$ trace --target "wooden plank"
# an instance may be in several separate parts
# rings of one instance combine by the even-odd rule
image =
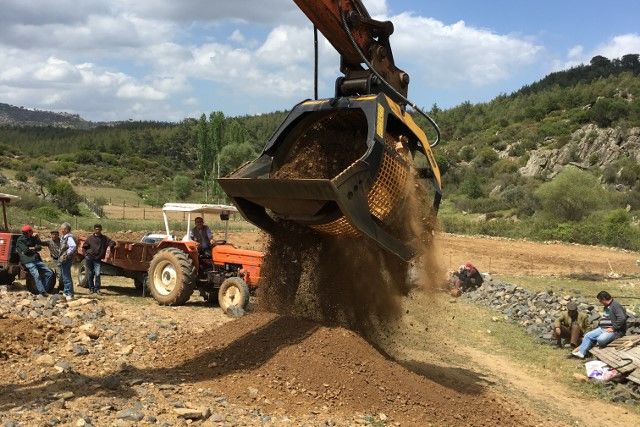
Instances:
[[[635,370],[627,376],[627,379],[635,383],[640,384],[640,369],[637,369]]]
[[[639,367],[632,361],[624,360],[622,355],[614,349],[609,347],[603,348],[594,348],[590,350],[592,354],[600,360],[618,371],[623,374],[629,373]]]

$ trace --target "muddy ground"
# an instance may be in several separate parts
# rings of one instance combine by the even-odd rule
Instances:
[[[565,385],[545,382],[509,358],[478,349],[457,334],[456,320],[449,315],[449,298],[440,293],[416,292],[402,302],[405,315],[399,324],[382,327],[368,340],[342,327],[256,311],[235,321],[195,298],[186,306],[174,308],[160,307],[148,299],[137,297],[129,280],[105,277],[106,296],[70,307],[60,301],[51,305],[13,289],[0,295],[0,419],[5,425],[360,425],[456,426],[483,425],[568,425],[580,419],[584,404],[594,409],[590,418],[580,425],[638,425],[639,418],[625,408],[577,394]],[[453,267],[470,258],[484,270],[506,274],[568,274],[576,271],[637,273],[640,254],[574,245],[544,244],[444,235],[437,246],[443,263]],[[263,241],[258,233],[243,233],[233,237],[239,245],[259,248]]]

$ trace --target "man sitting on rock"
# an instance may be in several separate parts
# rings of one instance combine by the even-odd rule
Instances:
[[[586,333],[580,346],[573,350],[572,356],[580,358],[585,358],[591,348],[597,344],[601,347],[605,347],[615,339],[625,335],[626,329],[627,313],[623,306],[617,301],[615,301],[607,291],[602,291],[597,294],[597,299],[604,307],[604,313],[597,328]]]
[[[576,302],[570,301],[567,305],[567,310],[557,317],[554,323],[553,336],[557,343],[558,348],[562,346],[562,339],[569,342],[572,348],[577,347],[586,331],[589,329],[589,316],[583,312],[578,312],[578,306]]]
[[[477,288],[484,282],[483,278],[481,274],[478,270],[472,263],[468,261],[464,265],[460,266],[459,270],[454,274],[455,278],[454,288],[453,291],[457,291],[458,295],[464,292],[468,292]]]

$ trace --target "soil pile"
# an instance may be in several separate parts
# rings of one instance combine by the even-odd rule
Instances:
[[[186,375],[205,381],[213,381],[234,399],[263,406],[269,411],[283,411],[290,414],[313,413],[327,413],[333,416],[358,413],[371,414],[384,414],[384,418],[406,425],[487,425],[536,425],[530,414],[485,391],[481,382],[477,377],[448,376],[446,371],[426,362],[412,368],[417,371],[438,373],[437,379],[415,373],[384,356],[357,334],[344,328],[320,326],[316,323],[296,318],[265,313],[256,313],[234,321],[223,333],[212,334],[208,332],[195,336],[187,336],[164,352],[166,360],[188,360],[177,368]],[[199,353],[202,348],[210,349]]]

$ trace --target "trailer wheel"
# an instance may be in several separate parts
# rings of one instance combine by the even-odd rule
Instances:
[[[248,305],[250,295],[248,286],[242,278],[238,277],[229,277],[222,283],[218,293],[218,301],[221,308],[225,313],[232,305],[243,309],[246,309]]]
[[[31,274],[27,272],[27,276],[25,282],[27,290],[33,294],[40,294],[36,286],[35,281],[31,275]],[[45,284],[45,291],[48,293],[52,293],[55,287],[58,278],[56,273],[53,271],[53,276],[49,283]]]
[[[78,286],[84,288],[88,288],[88,277],[85,263],[83,262],[79,263],[77,270]]]
[[[145,296],[149,296],[148,275],[147,273],[142,273],[133,278],[136,290],[143,294]]]
[[[181,305],[188,301],[194,290],[196,274],[196,270],[190,257],[182,250],[175,248],[166,248],[156,253],[151,261],[148,272],[148,287],[151,294],[160,305]]]

